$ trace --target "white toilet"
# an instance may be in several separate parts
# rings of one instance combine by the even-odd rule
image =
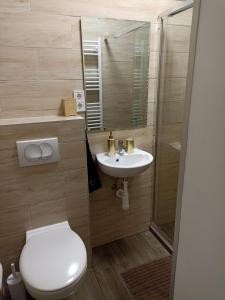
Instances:
[[[87,267],[87,254],[85,246],[80,237],[73,231],[71,229],[67,221],[60,223],[35,229],[26,232],[26,243],[22,251],[20,258],[20,271],[27,290],[31,296],[38,300],[51,300],[64,299],[75,293],[85,275]]]

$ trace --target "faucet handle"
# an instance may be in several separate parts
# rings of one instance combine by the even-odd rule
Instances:
[[[124,141],[120,139],[118,141],[118,152],[119,154],[123,154],[127,151],[125,145],[124,146]]]

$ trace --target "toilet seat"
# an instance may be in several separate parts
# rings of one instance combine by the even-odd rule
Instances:
[[[49,295],[60,294],[60,291],[70,290],[82,279],[87,267],[87,257],[85,245],[81,239],[76,233],[72,231],[69,226],[39,232],[29,237],[22,251],[20,258],[20,269],[23,280],[28,290],[32,295],[39,294]]]

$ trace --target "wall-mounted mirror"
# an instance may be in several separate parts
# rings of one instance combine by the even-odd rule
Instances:
[[[149,63],[149,41],[150,23],[134,21],[84,17],[81,22],[82,28],[82,39],[84,74],[86,98],[86,111],[87,126],[89,131],[104,130],[126,129],[146,126],[147,122],[148,77]]]

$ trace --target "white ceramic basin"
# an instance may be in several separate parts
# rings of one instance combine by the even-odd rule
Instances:
[[[101,153],[96,155],[97,161],[103,173],[115,177],[131,177],[143,172],[144,171],[149,167],[153,160],[153,156],[149,153],[145,151],[135,148],[133,153],[132,154],[128,154],[126,153],[123,155],[116,154],[114,157],[110,157],[105,153]]]

